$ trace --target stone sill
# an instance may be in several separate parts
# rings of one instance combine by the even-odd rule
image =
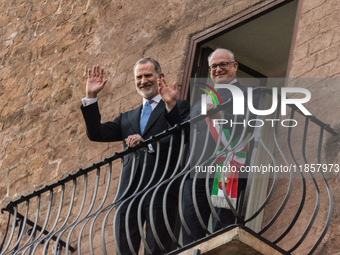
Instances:
[[[214,237],[187,250],[178,254],[185,255],[191,255],[195,254],[196,249],[201,252],[197,254],[212,255],[226,255],[224,254],[233,255],[277,255],[288,254],[272,247],[247,231],[239,227],[236,227],[227,232]]]

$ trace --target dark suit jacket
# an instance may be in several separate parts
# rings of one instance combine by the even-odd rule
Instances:
[[[129,136],[135,134],[139,134],[145,139],[157,134],[171,127],[168,121],[172,123],[179,123],[189,115],[190,109],[189,102],[184,100],[177,100],[177,104],[168,114],[165,107],[165,103],[161,100],[152,112],[146,126],[143,134],[140,133],[140,120],[142,105],[130,111],[122,113],[112,121],[101,124],[101,117],[97,103],[81,108],[86,124],[87,135],[91,141],[105,142],[122,141],[125,149],[127,146],[124,140]],[[121,173],[120,180],[121,184],[117,193],[119,198],[125,193],[124,197],[131,195],[137,187],[140,180],[144,159],[144,153],[148,153],[147,158],[145,175],[142,181],[142,187],[145,187],[151,179],[156,160],[157,150],[157,144],[155,141],[152,145],[155,152],[151,153],[141,150],[137,150],[136,155],[135,166],[132,170],[133,156],[133,152],[124,157],[123,165],[123,169]],[[160,155],[155,177],[153,179],[153,183],[157,182],[163,174],[167,159],[170,137],[161,139],[160,146]],[[166,177],[171,176],[177,161],[179,148],[178,145],[174,144],[169,169]],[[131,185],[129,186],[130,175],[133,175],[133,180]],[[126,193],[127,188],[129,188]]]
[[[213,160],[212,154],[216,147],[216,143],[209,131],[209,137],[207,143],[207,148],[203,157],[200,164],[196,164],[198,159],[200,158],[203,151],[206,139],[207,127],[206,121],[205,119],[198,122],[197,127],[197,137],[196,144],[195,148],[190,148],[195,151],[194,154],[194,159],[191,166],[200,165],[209,159]],[[244,129],[242,124],[235,125],[234,124],[232,129],[229,124],[231,119],[234,123],[233,107],[231,103],[230,107],[225,108],[224,116],[222,118],[228,120],[228,124],[224,125],[224,128],[228,129],[231,135],[233,128],[235,129],[235,133],[233,139],[241,135]],[[218,89],[218,93],[220,97],[223,104],[227,102],[232,99],[232,95],[229,89]],[[201,101],[198,101],[193,107],[191,114],[192,117],[195,117],[201,114]],[[245,111],[245,115],[237,115],[236,122],[241,123],[246,119],[246,115],[248,107],[247,96],[245,96],[244,107]],[[253,106],[257,109],[259,108],[260,94],[253,94]],[[239,177],[242,181],[239,187],[243,188],[245,186],[247,175],[246,173],[239,173]],[[252,86],[243,86],[237,82],[232,84],[240,88],[243,92],[247,92],[248,87],[254,87]],[[247,132],[249,133],[253,132],[254,128],[248,127],[248,124],[246,123]],[[249,119],[255,119],[258,117],[250,112]],[[209,161],[204,165],[211,165],[211,161]],[[249,152],[248,150],[248,155],[251,155],[251,146]],[[205,173],[202,173],[202,178],[205,178]],[[193,138],[192,136],[190,142],[192,145]],[[193,133],[191,129],[191,137]]]

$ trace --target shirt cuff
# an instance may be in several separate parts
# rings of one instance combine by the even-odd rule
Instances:
[[[97,102],[97,98],[82,98],[82,103],[84,107],[88,106]]]

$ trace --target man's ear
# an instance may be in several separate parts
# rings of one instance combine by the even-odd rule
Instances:
[[[234,66],[236,69],[237,71],[238,67],[238,62],[234,62]]]

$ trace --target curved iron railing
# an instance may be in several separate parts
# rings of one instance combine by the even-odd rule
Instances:
[[[190,164],[194,156],[198,159],[197,164],[215,160],[221,152],[217,145],[211,152],[211,156],[203,162],[203,156],[194,154],[194,150],[190,149],[187,156],[185,150],[189,127],[191,124],[191,148],[197,146],[197,123],[208,116],[198,116],[165,131],[132,148],[128,148],[86,168],[77,171],[58,181],[11,202],[1,212],[8,213],[7,228],[2,230],[0,249],[1,254],[61,254],[64,248],[65,254],[75,253],[80,254],[112,254],[115,249],[118,254],[124,254],[128,251],[120,251],[116,239],[117,232],[115,228],[116,214],[125,205],[127,209],[125,222],[129,253],[136,254],[129,232],[132,224],[138,227],[142,245],[147,253],[151,254],[150,243],[147,242],[142,217],[142,205],[150,198],[149,212],[151,229],[155,242],[165,254],[177,254],[197,244],[237,226],[247,229],[286,255],[297,250],[306,239],[314,239],[308,253],[312,255],[329,229],[333,208],[332,194],[322,170],[321,153],[324,131],[337,135],[335,131],[313,116],[304,116],[296,107],[291,106],[290,120],[297,112],[304,123],[302,132],[291,127],[286,128],[286,143],[282,143],[282,134],[278,135],[280,122],[276,121],[272,132],[263,133],[263,127],[255,127],[250,137],[246,138],[250,147],[252,143],[252,152],[249,156],[249,166],[255,165],[262,161],[261,155],[266,155],[267,161],[274,167],[280,164],[289,167],[290,171],[282,178],[275,170],[270,177],[271,182],[265,197],[251,213],[248,205],[255,201],[251,194],[251,188],[259,177],[259,173],[249,172],[246,187],[237,207],[233,206],[226,192],[226,183],[222,182],[225,199],[236,219],[232,226],[224,226],[210,198],[209,174],[205,177],[206,193],[212,217],[222,226],[221,230],[215,231],[202,220],[196,196],[196,183],[199,178],[194,166]],[[146,170],[146,164],[143,165],[141,177],[132,195],[126,196],[128,190],[134,183],[131,175],[129,186],[120,198],[114,197],[117,181],[112,172],[118,165],[116,160],[121,159],[121,171],[124,164],[124,156],[133,153],[133,166],[136,161],[136,151],[155,141],[159,149],[161,138],[171,136],[168,157],[163,174],[159,180],[155,180],[155,171],[158,166],[158,153],[152,177],[146,186],[142,188],[142,180]],[[193,179],[192,193],[194,208],[200,224],[208,236],[194,241],[184,247],[180,237],[183,230],[193,238],[190,228],[184,217],[183,204],[183,188],[190,175]],[[171,251],[165,248],[157,232],[156,223],[153,219],[153,207],[155,206],[157,194],[163,194],[162,203],[165,226],[173,245]],[[302,169],[308,162],[306,148],[311,149],[310,139],[315,139],[315,126],[319,130],[315,154],[320,171],[313,172]],[[169,162],[174,144],[180,130],[179,156],[174,169],[169,168]],[[174,194],[174,188],[178,199],[178,208],[169,208],[167,197]],[[167,209],[171,209],[179,215],[176,225],[170,224]],[[137,220],[131,223],[128,216],[134,204],[138,204]],[[265,215],[257,230],[252,231],[246,225],[261,217]],[[232,104],[232,100],[210,112],[210,116],[221,111],[223,116],[224,109]],[[261,93],[263,102],[265,94],[272,93],[268,88],[256,88],[252,93]],[[290,220],[285,213],[291,199],[295,205],[290,207]],[[246,133],[243,129],[239,142],[233,148],[231,152],[235,151]],[[311,232],[317,222],[319,227],[321,218],[323,229]],[[319,215],[321,206],[328,212],[325,217]],[[301,142],[301,153],[297,153],[297,145],[292,143],[292,138],[294,143]],[[311,122],[314,126],[311,136],[308,132]],[[208,147],[204,143],[202,155],[208,151]],[[306,204],[314,200],[314,209],[310,212],[311,205]],[[235,127],[231,131],[231,142],[235,132]],[[286,190],[281,189],[285,185],[277,185],[282,181],[286,186]],[[246,123],[249,118],[249,109],[245,117]],[[221,130],[216,144],[220,144]],[[207,134],[208,138],[210,127],[208,123]],[[280,227],[275,224],[285,221]],[[326,194],[327,201],[323,201],[324,194]],[[145,153],[145,163],[149,153]],[[275,118],[279,119],[278,112]]]

